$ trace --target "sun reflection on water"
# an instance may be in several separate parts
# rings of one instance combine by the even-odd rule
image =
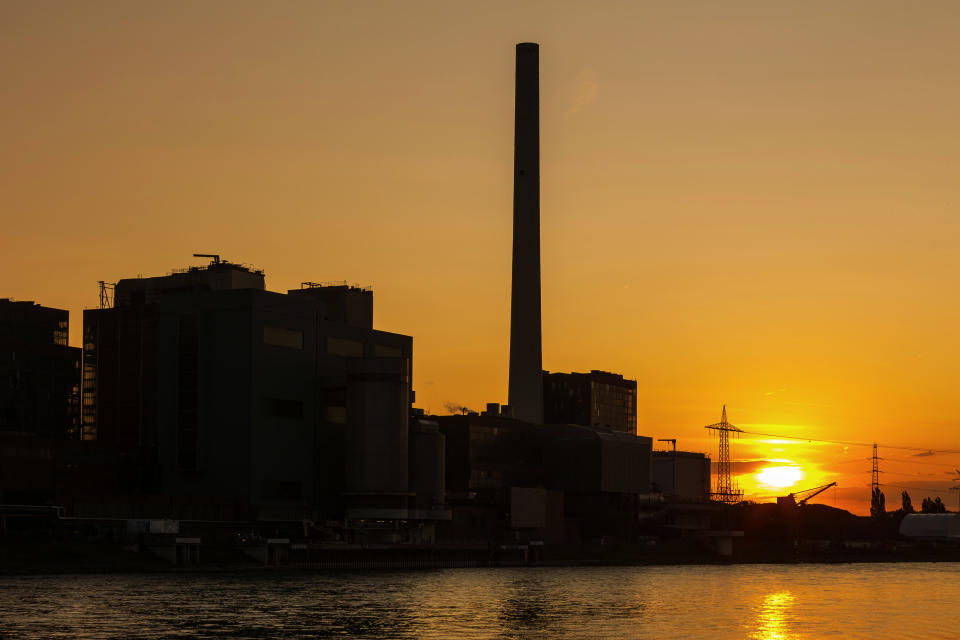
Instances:
[[[790,632],[787,621],[789,610],[794,602],[794,596],[789,592],[771,593],[764,597],[762,604],[758,607],[757,618],[757,629],[750,637],[759,640],[793,640],[801,636]]]

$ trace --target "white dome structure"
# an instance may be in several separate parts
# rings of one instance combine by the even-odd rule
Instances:
[[[926,539],[955,539],[960,540],[960,514],[909,514],[901,522],[899,530],[900,534],[907,537]]]

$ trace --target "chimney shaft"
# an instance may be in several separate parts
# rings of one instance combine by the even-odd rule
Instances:
[[[511,319],[509,383],[509,403],[515,418],[540,424],[543,419],[540,262],[539,120],[539,46],[534,43],[520,43],[516,47],[514,194]]]

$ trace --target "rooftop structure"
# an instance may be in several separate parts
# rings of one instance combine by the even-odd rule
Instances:
[[[12,339],[33,344],[55,344],[64,346],[68,345],[69,321],[69,311],[60,309],[46,307],[32,301],[17,301],[7,298],[0,298],[0,339]]]
[[[589,373],[543,373],[543,393],[544,417],[546,423],[559,423],[606,427],[618,431],[635,435],[637,430],[637,381],[626,379],[621,375],[592,369]]]
[[[156,303],[162,293],[174,291],[206,291],[240,289],[265,289],[264,272],[248,266],[223,260],[216,256],[207,266],[195,266],[171,271],[168,275],[155,277],[122,279],[116,283],[114,294],[114,306],[124,306],[142,303]]]
[[[303,282],[300,289],[289,290],[288,294],[294,296],[308,296],[320,302],[322,306],[322,320],[336,322],[369,329],[373,329],[373,293],[371,289],[343,283],[323,283]]]

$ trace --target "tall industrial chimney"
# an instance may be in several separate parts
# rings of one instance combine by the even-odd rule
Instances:
[[[540,424],[543,419],[540,263],[539,125],[539,46],[535,43],[521,43],[516,46],[514,194],[512,286],[509,383],[509,404],[515,418]]]

